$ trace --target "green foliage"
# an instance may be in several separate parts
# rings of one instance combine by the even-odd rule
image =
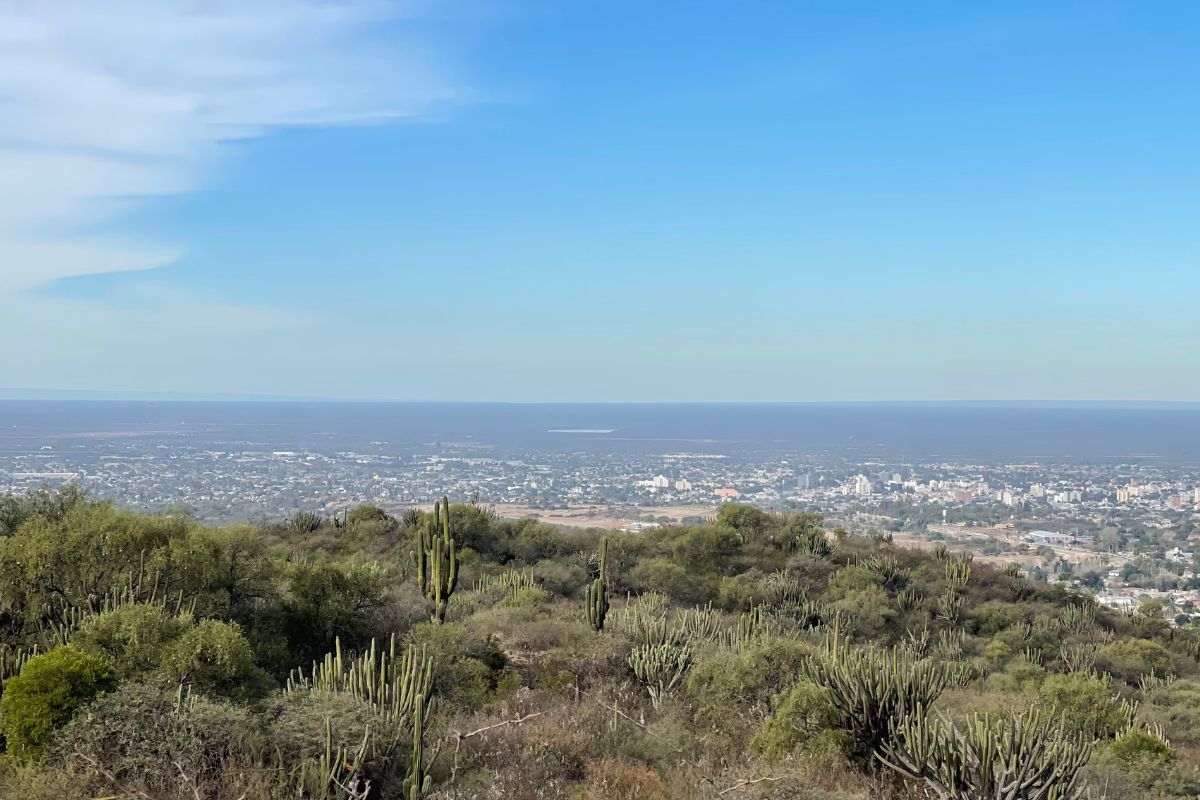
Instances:
[[[771,526],[771,519],[766,513],[756,507],[750,505],[734,503],[728,503],[721,506],[717,511],[716,521],[719,526],[726,527],[737,533],[743,542],[763,537]]]
[[[371,504],[362,504],[349,511],[346,516],[346,525],[354,527],[370,524],[381,525],[390,525],[395,523],[395,519],[381,508]]]
[[[180,637],[194,623],[190,617],[174,615],[158,604],[130,604],[85,619],[72,637],[71,644],[80,650],[103,657],[112,665],[116,674],[122,678],[141,675],[157,669],[168,646]]]
[[[801,680],[780,696],[774,714],[767,719],[752,741],[752,747],[763,754],[768,760],[776,761],[789,757],[803,746],[811,744],[817,737],[836,728],[839,718],[830,699],[827,690],[808,680]]]
[[[119,511],[106,504],[74,503],[60,516],[29,517],[14,535],[0,538],[0,601],[11,614],[32,624],[46,613],[63,605],[86,606],[90,598],[105,594],[115,587],[135,586],[146,600],[157,585],[154,577],[167,569],[161,558],[167,545],[188,535],[191,524],[176,517],[148,516]]]
[[[87,491],[76,484],[69,484],[56,491],[45,488],[39,488],[21,495],[5,494],[0,496],[0,536],[14,535],[27,520],[36,517],[52,522],[61,522],[68,512],[87,501]]]
[[[631,575],[633,585],[642,590],[651,590],[663,593],[676,602],[687,605],[701,605],[714,599],[716,594],[716,581],[706,580],[702,573],[691,571],[675,561],[665,558],[654,558],[639,563]]]
[[[227,623],[216,620],[204,620],[188,630],[166,648],[162,658],[162,670],[174,683],[191,685],[201,692],[230,697],[246,697],[258,695],[265,689],[268,682],[267,676],[255,665],[254,654],[249,643],[236,623]]]
[[[356,648],[369,641],[375,632],[374,614],[382,606],[387,576],[377,566],[333,562],[323,557],[315,560],[303,560],[293,565],[288,576],[286,598],[283,604],[284,625],[289,643],[298,663],[307,663],[330,651],[339,638],[347,646]]]
[[[497,686],[508,659],[493,639],[478,636],[459,623],[436,623],[429,621],[415,627],[408,633],[408,644],[431,659],[436,666],[434,681],[434,693],[451,705],[468,709],[478,709],[486,703]]]
[[[1106,671],[1133,684],[1142,676],[1153,675],[1163,676],[1171,673],[1172,669],[1170,653],[1161,645],[1156,642],[1140,639],[1125,639],[1111,642],[1100,649],[1097,658],[1098,664]]]
[[[870,536],[825,532],[818,516],[723,505],[717,519],[635,533],[562,531],[531,520],[502,520],[474,503],[406,513],[399,521],[372,507],[354,509],[343,523],[311,517],[302,536],[286,523],[208,528],[183,516],[143,517],[82,499],[47,495],[28,501],[0,500],[0,671],[5,702],[18,710],[2,724],[36,743],[0,764],[0,795],[40,800],[87,800],[94,797],[325,798],[440,796],[671,797],[752,795],[840,799],[935,791],[927,776],[960,775],[962,792],[978,792],[992,755],[1009,749],[1031,766],[1058,752],[1057,767],[1072,763],[1067,742],[1099,739],[1090,765],[1078,775],[1110,800],[1178,800],[1200,794],[1186,767],[1200,739],[1200,648],[1194,635],[1153,620],[1119,618],[1062,589],[1036,589],[1014,603],[1013,574],[945,552],[941,559]],[[907,761],[920,786],[884,768],[878,754],[917,742],[917,753],[940,752],[936,763]],[[38,672],[39,659],[74,653],[59,684]],[[1065,728],[1060,734],[1008,715],[1033,707]],[[449,581],[448,536],[470,592]],[[79,657],[101,670],[75,681]],[[443,564],[440,615],[432,566]],[[54,713],[29,713],[33,695]],[[922,711],[935,697],[944,719]]]
[[[24,666],[18,676],[7,681],[0,702],[0,718],[9,753],[18,758],[38,757],[46,748],[54,731],[68,721],[77,708],[113,685],[111,669],[105,660],[69,647],[60,647],[30,659]]]
[[[1040,707],[1048,709],[1063,719],[1064,726],[1069,732],[1085,736],[1091,739],[1110,739],[1129,725],[1129,714],[1114,693],[1107,678],[1077,673],[1072,674],[1048,676],[1036,690],[1035,697]]]
[[[1128,765],[1141,761],[1168,763],[1175,761],[1176,755],[1173,749],[1161,739],[1144,730],[1134,728],[1130,730],[1108,745],[1105,752],[1109,756]]]

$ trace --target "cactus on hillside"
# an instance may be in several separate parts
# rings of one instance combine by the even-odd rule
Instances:
[[[433,662],[431,657],[411,646],[399,651],[397,637],[393,633],[386,651],[378,647],[374,639],[364,652],[352,659],[344,654],[339,640],[335,640],[335,650],[319,662],[314,662],[309,673],[296,669],[288,679],[285,690],[289,692],[308,691],[345,693],[365,702],[387,721],[396,723],[413,718],[417,705],[423,705],[422,711],[428,713],[433,679]]]
[[[416,531],[416,545],[415,554],[418,583],[421,592],[433,605],[433,622],[444,622],[449,600],[457,585],[458,575],[457,545],[450,533],[448,496],[435,504],[431,520],[427,519]]]
[[[1007,719],[976,715],[967,720],[962,730],[943,718],[930,718],[922,707],[896,724],[879,757],[882,762],[906,777],[923,782],[929,795],[944,800],[975,800],[980,797],[1001,800],[1078,800],[1085,795],[1080,772],[1090,756],[1090,744],[1082,738],[1065,735],[1048,715],[1037,711]]]
[[[851,755],[862,769],[875,769],[875,760],[892,738],[894,721],[906,719],[936,700],[948,683],[949,675],[944,664],[915,658],[900,647],[887,650],[850,648],[847,641],[835,630],[829,638],[826,652],[806,663],[805,671],[808,678],[826,689],[842,728],[851,734],[854,742]]]
[[[972,566],[970,560],[965,558],[961,559],[948,560],[945,565],[946,588],[958,591],[964,588],[968,583],[972,573]]]
[[[666,642],[661,644],[644,644],[634,648],[629,657],[628,662],[636,677],[647,689],[653,708],[659,709],[663,701],[678,685],[692,665],[692,651],[689,645]]]
[[[404,800],[418,800],[431,789],[432,777],[427,773],[424,757],[425,712],[421,704],[418,704],[414,712],[412,724],[412,751],[408,774],[403,784]]]
[[[609,609],[607,582],[607,539],[602,539],[600,543],[600,560],[599,575],[588,587],[586,597],[586,613],[589,624],[596,632],[602,632]]]

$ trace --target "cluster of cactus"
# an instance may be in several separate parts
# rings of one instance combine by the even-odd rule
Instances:
[[[986,668],[976,662],[962,660],[945,663],[948,684],[961,688],[966,687],[986,674]]]
[[[335,640],[335,650],[319,662],[314,662],[308,674],[298,669],[289,677],[286,686],[287,692],[308,691],[346,693],[367,704],[384,719],[393,722],[413,719],[419,706],[424,714],[429,710],[433,678],[433,659],[414,647],[399,648],[397,638],[393,633],[386,651],[378,647],[374,638],[366,650],[354,657],[344,654],[339,640]]]
[[[1047,638],[1051,639],[1058,638],[1062,633],[1062,624],[1060,620],[1043,615],[1038,615],[1033,621],[1031,638],[1045,639]]]
[[[962,657],[965,640],[965,631],[961,628],[946,628],[938,631],[937,656],[943,660],[950,661],[956,660]]]
[[[688,632],[683,626],[672,621],[668,615],[668,604],[666,598],[656,593],[648,593],[635,599],[628,600],[624,608],[614,616],[614,623],[622,633],[639,644],[686,643],[689,638]]]
[[[511,595],[522,589],[535,587],[535,582],[532,572],[513,570],[511,569],[498,573],[480,575],[476,580],[473,586],[474,591],[478,592],[495,593]]]
[[[176,616],[190,615],[194,612],[196,601],[195,597],[185,604],[183,591],[169,595],[162,591],[159,578],[147,579],[144,563],[136,575],[131,577],[125,585],[114,587],[101,595],[89,595],[76,603],[65,603],[44,607],[41,618],[37,622],[34,647],[43,652],[68,644],[72,636],[86,619],[130,605],[140,604],[156,606]]]
[[[298,511],[289,518],[288,527],[294,532],[300,534],[305,534],[317,531],[324,524],[325,519],[318,514],[308,511]]]
[[[823,529],[818,526],[806,526],[797,536],[794,543],[794,550],[799,553],[816,558],[824,558],[833,551]]]
[[[904,612],[908,612],[916,610],[921,604],[923,598],[921,592],[914,587],[909,587],[900,590],[896,596],[897,604],[900,610]]]
[[[432,518],[416,529],[415,556],[418,584],[421,592],[433,605],[433,621],[440,623],[445,621],[449,600],[457,587],[458,573],[457,545],[450,533],[449,501],[447,496],[435,503]]]
[[[901,588],[907,581],[908,572],[900,566],[898,561],[893,555],[875,555],[860,561],[861,565],[865,567],[880,577],[886,587],[893,590]]]
[[[588,622],[594,631],[599,632],[603,631],[610,606],[608,598],[607,575],[607,539],[602,539],[600,543],[600,559],[598,575],[588,587],[586,593],[585,606]]]
[[[932,551],[937,560],[944,562],[949,558],[949,548],[943,543],[936,543]]]
[[[945,665],[934,661],[917,659],[900,647],[887,650],[852,648],[836,629],[829,636],[825,652],[805,663],[806,677],[824,688],[839,720],[839,726],[851,734],[853,741],[851,756],[864,769],[875,769],[877,757],[892,739],[894,720],[903,720],[929,706],[946,687],[950,677]]]
[[[653,708],[659,709],[663,701],[678,685],[691,667],[693,656],[691,646],[685,643],[665,642],[656,644],[643,644],[634,648],[627,660],[636,677],[647,689]]]
[[[965,610],[965,599],[960,594],[948,585],[936,604],[936,616],[952,625],[959,623]]]
[[[1095,607],[1091,605],[1071,604],[1063,608],[1059,618],[1063,630],[1070,634],[1084,634],[1093,632],[1096,625],[1096,614]]]
[[[714,642],[718,640],[724,632],[724,627],[721,615],[709,604],[703,607],[697,607],[685,610],[679,614],[676,621],[678,627],[688,641]]]
[[[1044,665],[1046,659],[1042,648],[1036,647],[1026,647],[1019,653],[1020,658],[1030,664],[1037,665]]]
[[[1060,648],[1060,660],[1068,673],[1078,672],[1088,674],[1093,673],[1099,649],[1098,645],[1091,643],[1064,644]]]
[[[883,763],[905,776],[924,784],[928,795],[946,800],[1081,800],[1085,791],[1080,772],[1090,756],[1090,745],[1084,738],[1065,735],[1049,715],[1036,711],[1010,719],[976,715],[968,719],[961,729],[944,718],[929,716],[920,705],[912,713],[898,719],[878,756]]]
[[[363,739],[356,750],[351,751],[341,744],[335,746],[331,722],[327,718],[324,750],[317,756],[302,760],[293,771],[293,779],[300,797],[316,800],[356,800],[367,797],[370,791],[370,782],[361,778],[361,769],[370,739],[370,729],[365,730]]]
[[[740,654],[745,654],[756,640],[777,633],[778,627],[771,618],[767,616],[761,606],[754,606],[750,610],[739,615],[736,622],[719,637],[721,645]]]
[[[972,572],[971,558],[964,557],[945,561],[945,583],[947,588],[956,591],[960,591],[965,588],[970,579]]]
[[[966,604],[962,592],[969,581],[972,573],[971,554],[956,558],[947,558],[944,565],[945,575],[945,583],[943,592],[936,605],[935,612],[936,617],[943,620],[952,625],[959,623],[964,613]]]
[[[39,654],[38,644],[26,649],[15,648],[5,645],[0,647],[0,684],[12,677],[16,676],[30,659]]]
[[[906,629],[905,636],[902,642],[902,646],[910,652],[915,658],[920,659],[925,657],[929,654],[930,646],[930,635],[927,622],[918,630],[911,629]]]
[[[821,604],[808,598],[807,587],[795,578],[784,573],[774,573],[764,581],[762,608],[781,619],[791,620],[802,629],[811,629],[819,627],[827,622],[828,612]]]
[[[1159,676],[1152,672],[1139,678],[1139,687],[1143,694],[1148,694],[1158,690],[1170,688],[1176,681],[1175,675]]]
[[[1028,598],[1032,592],[1032,588],[1029,581],[1022,575],[1019,565],[1015,563],[1008,563],[1005,567],[1004,572],[1009,584],[1009,588],[1013,599],[1019,601]]]
[[[355,657],[344,655],[339,641],[335,642],[335,650],[322,661],[314,663],[310,672],[295,671],[288,679],[285,692],[329,692],[346,693],[370,706],[390,727],[395,742],[400,731],[407,726],[412,734],[413,750],[408,777],[404,784],[405,800],[417,800],[429,790],[431,782],[425,768],[423,749],[425,725],[433,706],[433,687],[434,667],[432,658],[411,646],[401,649],[394,633],[386,650],[379,648],[374,639],[366,650]],[[353,779],[371,740],[369,729],[357,754],[349,754],[343,748],[333,749],[330,736],[324,758],[305,767],[304,787],[316,780],[326,794],[310,790],[301,796],[326,797],[332,786],[320,782],[323,776],[347,775],[351,780],[332,783],[343,793],[337,797],[367,797],[368,787],[358,787]]]

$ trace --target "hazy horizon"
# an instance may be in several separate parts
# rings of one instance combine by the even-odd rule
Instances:
[[[0,403],[27,401],[104,402],[273,403],[432,405],[504,405],[681,406],[859,406],[1063,409],[1125,409],[1200,410],[1200,401],[1155,400],[991,399],[968,400],[958,399],[889,399],[867,400],[845,399],[817,400],[647,400],[635,399],[597,400],[503,400],[456,398],[436,399],[403,399],[383,397],[358,397],[237,394],[68,389],[35,389],[0,387]]]

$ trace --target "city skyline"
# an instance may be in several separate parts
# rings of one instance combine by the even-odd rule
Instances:
[[[83,2],[13,4],[1,12],[0,172],[16,190],[0,203],[0,312],[9,346],[0,351],[0,384],[16,389],[431,401],[1200,401],[1200,375],[1187,368],[1200,346],[1194,209],[1198,167],[1187,134],[1196,118],[1190,77],[1200,63],[1187,34],[1200,12],[1186,4],[936,4],[919,12],[871,2],[825,8],[763,2],[729,10],[684,4],[326,3],[304,0],[193,5],[122,0],[100,12]]]

